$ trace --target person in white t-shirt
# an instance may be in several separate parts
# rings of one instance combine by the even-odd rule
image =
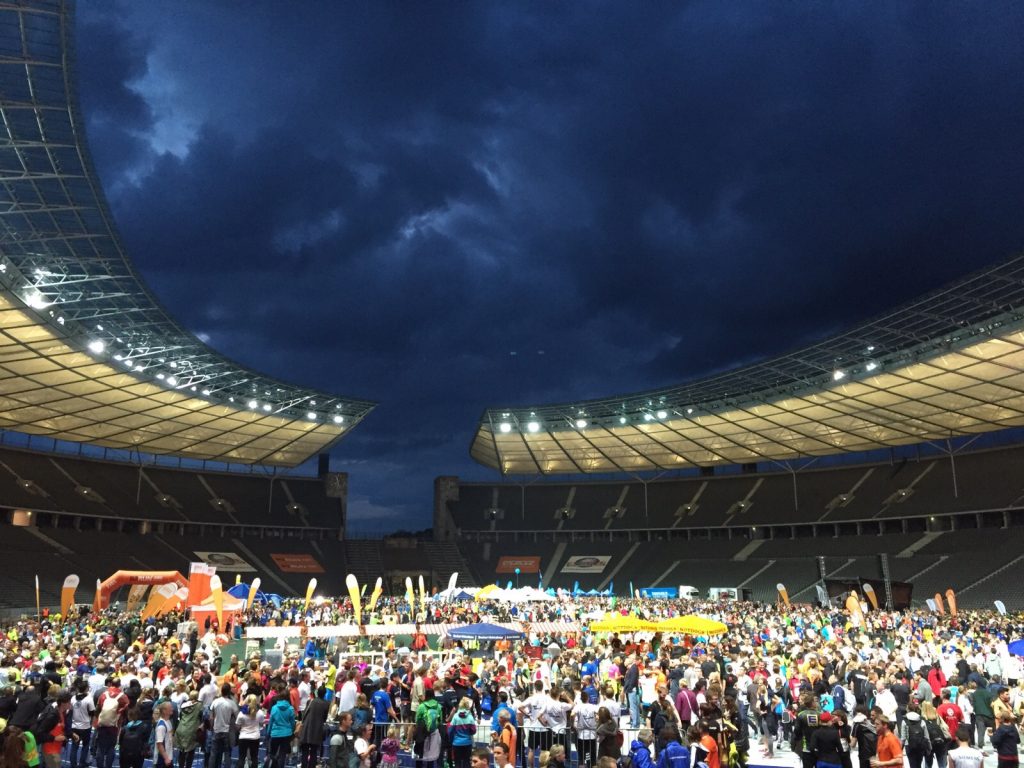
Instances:
[[[354,669],[349,671],[347,679],[341,687],[338,697],[338,712],[350,712],[355,706],[359,690],[356,680],[357,673]]]
[[[550,745],[550,734],[547,724],[549,715],[548,710],[556,704],[545,691],[543,681],[538,679],[534,683],[534,693],[518,705],[517,716],[523,725],[526,745],[527,768],[533,768],[534,751],[548,749]]]
[[[71,701],[71,725],[73,737],[69,755],[71,768],[78,768],[87,764],[92,730],[92,717],[95,710],[95,705],[92,697],[89,692],[89,687],[87,681],[81,680],[76,685],[76,692]]]
[[[948,752],[948,768],[982,768],[984,757],[982,751],[969,745],[971,733],[970,726],[962,724],[957,730],[956,736],[958,747]]]

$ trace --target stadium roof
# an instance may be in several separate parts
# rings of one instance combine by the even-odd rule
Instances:
[[[486,409],[471,447],[471,457],[506,474],[539,474],[638,472],[793,459],[916,443],[1024,425],[1024,255],[979,272],[836,337],[783,356],[676,387],[616,397],[559,404]]]
[[[293,466],[330,446],[364,417],[374,404],[294,386],[251,371],[213,351],[172,319],[142,283],[125,253],[89,155],[74,84],[71,2],[34,0],[0,4],[0,257],[0,428],[117,448],[235,462]]]

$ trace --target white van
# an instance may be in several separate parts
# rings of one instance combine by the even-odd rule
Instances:
[[[678,594],[681,599],[694,600],[700,599],[700,594],[699,590],[692,586],[680,585]]]

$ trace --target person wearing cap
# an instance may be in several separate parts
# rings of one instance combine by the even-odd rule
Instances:
[[[842,748],[839,730],[833,726],[832,715],[828,712],[821,712],[818,717],[819,726],[814,730],[810,738],[810,751],[816,768],[841,768],[842,762]]]

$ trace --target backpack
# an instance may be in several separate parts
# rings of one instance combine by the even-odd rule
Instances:
[[[924,753],[930,750],[930,743],[926,735],[925,728],[922,720],[907,720],[907,738],[906,745],[907,749]]]
[[[845,710],[845,691],[842,686],[838,684],[834,687],[831,695],[833,700],[834,709],[839,710]]]
[[[29,730],[33,733],[38,743],[42,743],[43,739],[53,730],[60,721],[60,717],[58,712],[56,706],[51,704],[45,707],[38,715],[34,723]]]
[[[144,721],[138,720],[127,723],[121,732],[120,741],[120,752],[121,758],[138,758],[146,755],[148,740]]]
[[[423,722],[427,737],[438,730],[438,724],[439,720],[437,707],[425,707]]]
[[[947,743],[947,739],[943,735],[939,722],[936,720],[925,720],[925,724],[930,741],[933,748],[940,748]]]
[[[113,697],[107,692],[104,698],[98,716],[98,725],[106,727],[114,727],[118,724],[119,704],[118,697]]]
[[[859,723],[857,729],[857,744],[859,753],[863,756],[872,756],[877,754],[877,733],[872,725],[865,723]]]

